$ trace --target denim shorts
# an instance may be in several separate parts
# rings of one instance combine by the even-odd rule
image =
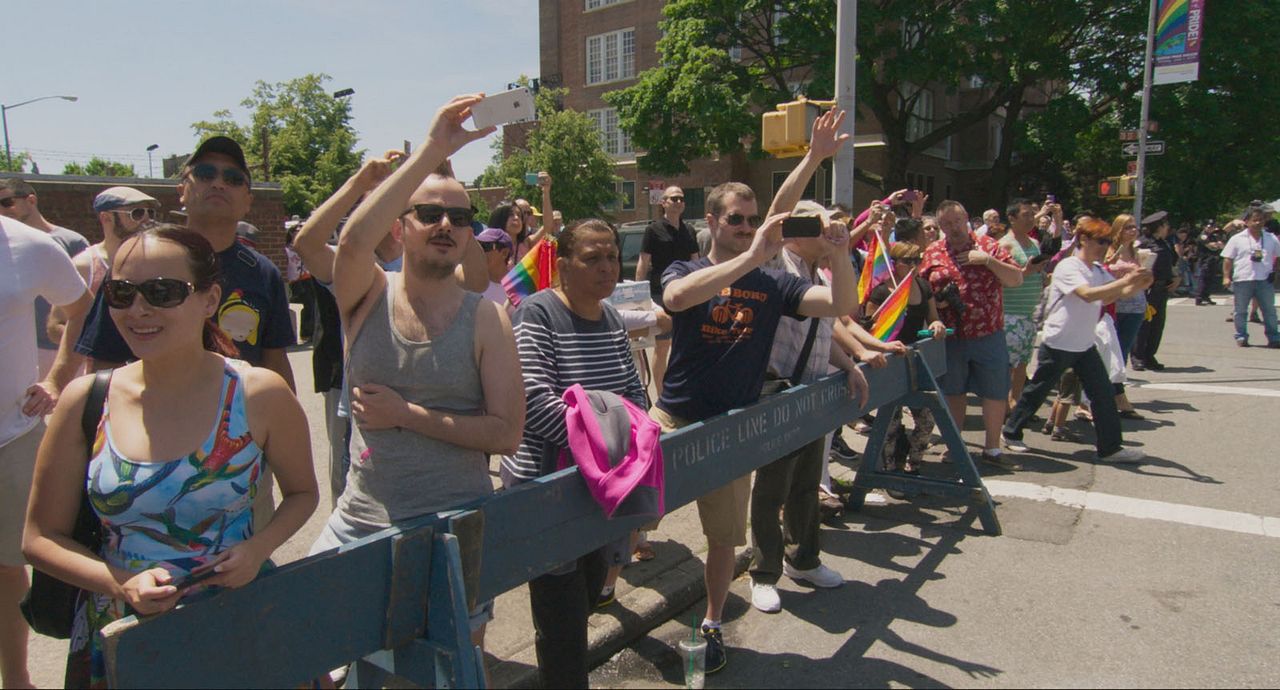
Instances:
[[[947,372],[938,381],[944,395],[951,396],[973,394],[985,400],[1005,400],[1009,392],[1010,384],[1009,358],[1005,332],[1001,330],[983,337],[970,339],[950,338],[946,339],[946,352]]]
[[[344,517],[340,511],[334,510],[310,550],[308,556],[339,548],[341,546],[371,535],[382,530],[372,530],[353,524]],[[469,614],[470,631],[474,633],[494,618],[494,599],[482,602],[477,602],[476,606]]]

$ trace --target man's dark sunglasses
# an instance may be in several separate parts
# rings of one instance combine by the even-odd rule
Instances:
[[[745,220],[752,228],[756,228],[760,226],[763,220],[761,216],[757,215],[746,217],[742,214],[735,213],[725,216],[725,223],[730,226],[737,226],[742,224]]]
[[[670,196],[667,200],[674,203],[684,203],[685,199],[683,196]]]
[[[197,163],[191,169],[191,176],[203,182],[210,182],[216,179],[220,171],[222,180],[225,184],[235,187],[247,185],[248,177],[240,170],[236,168],[221,168],[211,163]]]
[[[116,213],[124,214],[131,218],[134,222],[139,222],[146,218],[153,220],[157,219],[158,212],[156,209],[148,207],[139,207],[127,212],[122,210],[113,212]]]
[[[163,308],[178,307],[195,290],[193,285],[185,281],[167,278],[152,278],[137,284],[121,279],[112,279],[104,281],[102,289],[107,306],[116,309],[128,309],[133,305],[137,294],[141,293],[145,300],[154,307]]]
[[[474,212],[471,208],[455,207],[448,208],[435,204],[417,204],[402,212],[402,216],[412,212],[421,223],[431,225],[439,223],[447,215],[451,224],[455,227],[470,226],[474,218]]]
[[[488,252],[497,249],[504,249],[508,247],[506,244],[495,241],[480,241],[479,243],[483,251]]]
[[[0,207],[7,208],[12,208],[16,204],[17,200],[24,198],[29,195],[14,195],[0,200]]]

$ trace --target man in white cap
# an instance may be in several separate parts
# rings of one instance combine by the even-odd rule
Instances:
[[[102,230],[103,240],[73,257],[73,263],[92,295],[96,295],[110,267],[116,252],[123,242],[138,231],[145,223],[156,220],[161,206],[156,199],[132,187],[116,186],[104,190],[95,197],[92,207],[97,214]],[[48,331],[50,338],[59,338],[67,324],[66,314],[61,309],[55,309],[49,319]],[[82,323],[73,326],[73,336],[78,337]]]

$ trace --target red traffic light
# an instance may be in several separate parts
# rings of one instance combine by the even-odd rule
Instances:
[[[1114,197],[1118,195],[1118,186],[1114,180],[1108,178],[1100,181],[1098,185],[1098,196],[1102,198]]]

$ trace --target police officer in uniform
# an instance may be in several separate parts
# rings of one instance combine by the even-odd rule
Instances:
[[[1167,211],[1158,211],[1142,219],[1142,236],[1138,243],[1138,248],[1154,252],[1156,259],[1152,268],[1154,281],[1146,293],[1149,308],[1154,310],[1151,318],[1142,324],[1131,357],[1133,368],[1138,371],[1149,369],[1161,372],[1165,367],[1156,358],[1164,329],[1169,295],[1177,286],[1179,280],[1176,274],[1176,253],[1168,238],[1170,226],[1167,220]]]
[[[1197,283],[1196,306],[1218,304],[1211,299],[1211,288],[1221,283],[1221,252],[1228,238],[1225,232],[1215,224],[1210,224],[1197,242],[1197,253],[1199,260],[1197,267]]]

